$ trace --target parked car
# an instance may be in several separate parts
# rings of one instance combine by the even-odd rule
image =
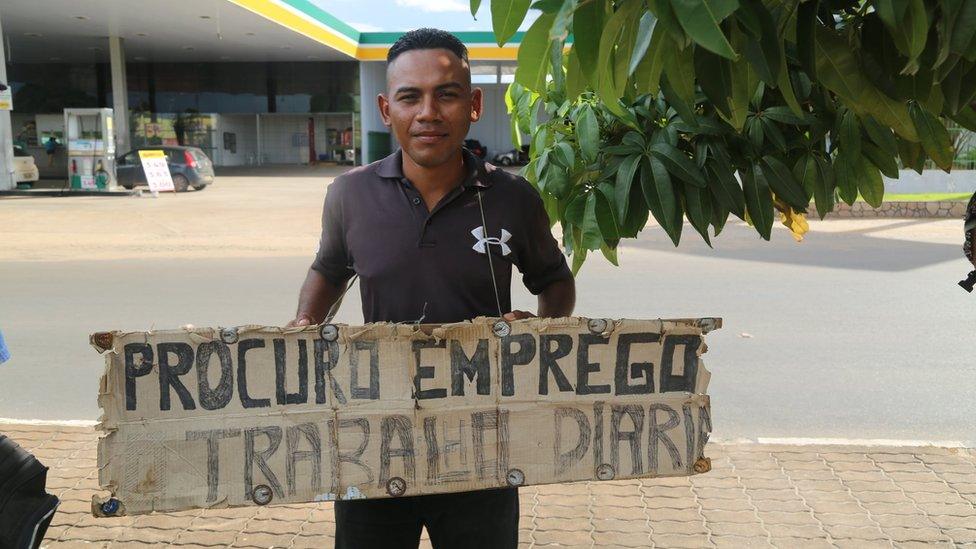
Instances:
[[[214,182],[214,172],[212,162],[202,150],[196,147],[176,146],[144,146],[126,153],[116,158],[116,176],[119,185],[130,190],[137,186],[148,185],[139,155],[139,150],[162,150],[166,154],[168,167],[174,184],[174,189],[178,192],[186,191],[191,187],[196,190],[202,190],[208,185]]]
[[[33,156],[23,148],[19,146],[14,146],[14,171],[15,183],[26,183],[31,184],[39,180],[39,173]]]
[[[494,155],[493,163],[504,166],[523,165],[527,164],[529,160],[529,145],[524,145],[519,149],[513,149],[507,152]]]
[[[485,146],[475,139],[466,139],[463,146],[476,156],[481,159],[485,159],[487,155],[487,150]]]

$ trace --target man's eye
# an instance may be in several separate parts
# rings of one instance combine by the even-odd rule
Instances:
[[[415,101],[417,96],[413,95],[403,95],[405,96],[400,96],[400,101]]]

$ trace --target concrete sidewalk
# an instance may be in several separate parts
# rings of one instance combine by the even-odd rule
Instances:
[[[705,453],[712,458],[712,472],[690,478],[575,483],[521,488],[520,547],[905,547],[916,546],[976,547],[976,450],[930,447],[822,445],[710,444]],[[334,531],[332,504],[291,505],[204,510],[99,520],[90,515],[91,495],[97,490],[96,433],[91,427],[0,423],[0,430],[29,450],[50,467],[47,489],[62,499],[44,547],[137,547],[160,544],[199,547],[331,547]]]

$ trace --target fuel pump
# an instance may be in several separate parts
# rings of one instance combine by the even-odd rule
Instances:
[[[71,190],[112,190],[116,186],[115,167],[115,141],[113,127],[113,111],[109,108],[69,108],[64,110],[69,181]]]

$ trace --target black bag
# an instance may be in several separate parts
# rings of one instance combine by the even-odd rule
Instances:
[[[15,443],[12,439],[0,434],[0,548],[21,549],[35,549],[39,547],[50,524],[59,502],[58,498],[45,492],[47,468],[43,465],[31,454]]]

